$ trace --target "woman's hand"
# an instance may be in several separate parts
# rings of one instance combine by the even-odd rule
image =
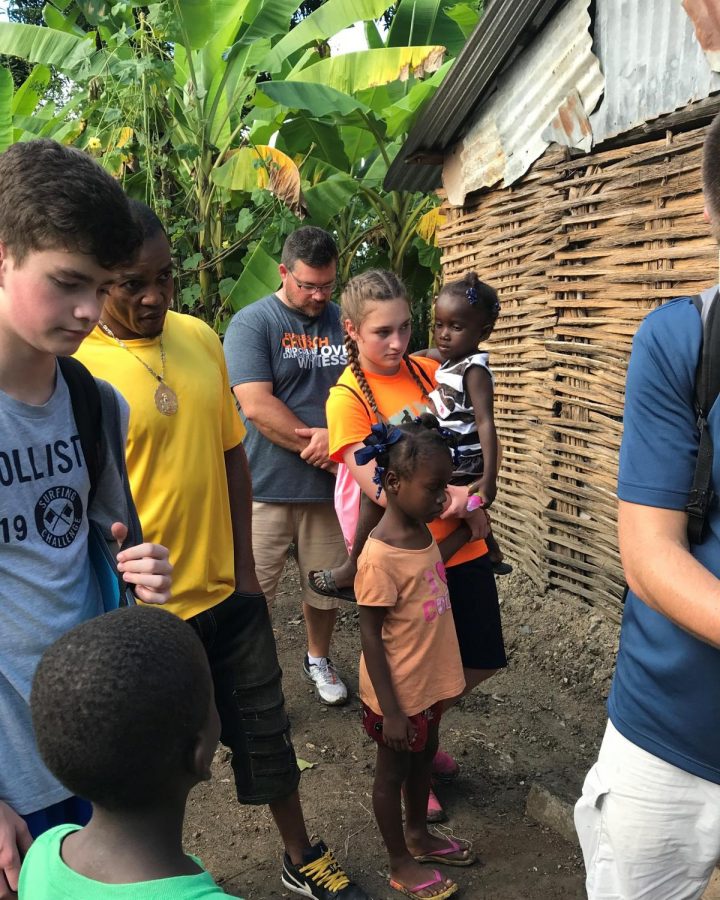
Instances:
[[[440,518],[444,519],[451,518],[467,518],[470,514],[467,509],[468,493],[468,488],[464,486],[448,485],[447,490],[449,501]]]

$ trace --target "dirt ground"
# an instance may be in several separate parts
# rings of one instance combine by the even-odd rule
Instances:
[[[446,869],[461,885],[465,900],[575,900],[584,896],[582,864],[578,848],[524,815],[529,788],[534,782],[572,803],[597,750],[605,722],[605,702],[615,657],[618,628],[588,606],[568,596],[551,593],[539,597],[529,580],[516,574],[498,579],[509,668],[478,688],[445,716],[441,729],[442,745],[459,759],[462,771],[455,784],[438,789],[450,818],[444,827],[454,834],[473,840],[483,863],[466,869]],[[305,642],[298,596],[297,570],[289,563],[276,604],[274,622],[297,755],[315,765],[302,774],[301,793],[309,831],[329,844],[345,868],[376,900],[399,896],[388,888],[385,853],[371,812],[371,794],[374,752],[360,725],[356,692],[359,645],[356,608],[343,603],[334,640],[333,657],[353,694],[343,708],[328,708],[319,703],[300,671]],[[191,796],[186,823],[186,850],[199,855],[229,895],[255,900],[293,896],[280,885],[281,845],[267,808],[242,807],[237,805],[227,751],[221,747],[216,756],[213,782],[199,786]]]

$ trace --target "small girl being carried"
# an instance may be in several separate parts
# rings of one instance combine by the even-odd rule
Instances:
[[[452,454],[434,415],[424,414],[414,422],[395,427],[377,423],[354,456],[359,466],[375,461],[375,482],[384,488],[387,506],[379,523],[370,534],[358,561],[355,589],[359,609],[361,641],[360,686],[364,729],[378,743],[373,798],[374,813],[389,855],[391,888],[408,897],[441,900],[457,892],[459,886],[433,869],[429,879],[420,864],[425,862],[466,867],[476,860],[469,843],[431,833],[425,825],[433,759],[438,747],[438,731],[444,701],[461,695],[466,683],[451,611],[444,562],[470,539],[470,529],[464,523],[438,546],[426,524],[440,515],[447,501],[447,484],[452,472]],[[401,792],[405,800],[405,830],[402,823]]]
[[[494,393],[493,377],[488,365],[488,353],[479,351],[478,346],[492,333],[500,308],[496,291],[473,272],[458,280],[446,283],[438,295],[435,306],[434,334],[436,349],[425,351],[425,355],[440,360],[442,364],[435,373],[437,388],[429,394],[435,411],[443,426],[456,434],[460,458],[450,482],[456,485],[467,485],[470,496],[469,507],[480,506],[487,509],[495,499],[499,459],[498,442],[493,413]],[[490,532],[485,539],[495,575],[505,575],[512,571],[512,566],[504,562],[502,552]]]

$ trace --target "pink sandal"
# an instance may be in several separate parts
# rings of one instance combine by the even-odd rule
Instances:
[[[470,842],[448,838],[448,846],[431,852],[413,857],[417,862],[424,863],[434,863],[460,867],[469,866],[476,862],[477,857],[472,851],[472,846]],[[452,858],[451,858],[453,854],[466,854]]]
[[[438,870],[433,870],[433,878],[423,883],[411,887],[407,887],[391,878],[389,881],[389,885],[392,889],[405,896],[417,900],[419,893],[426,889],[434,887],[437,885],[445,885],[445,889],[433,895],[429,900],[445,900],[456,893],[459,888],[457,884],[448,879],[443,878]]]
[[[459,765],[452,755],[443,750],[439,749],[434,756],[432,763],[432,775],[437,779],[444,782],[452,781],[459,775]]]
[[[427,823],[436,823],[443,822],[448,818],[437,796],[432,788],[429,791],[426,819]]]

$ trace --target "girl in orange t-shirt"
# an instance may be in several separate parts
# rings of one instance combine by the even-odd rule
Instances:
[[[438,734],[443,702],[461,695],[465,683],[443,562],[468,541],[471,531],[464,522],[438,546],[426,524],[440,515],[447,501],[447,486],[453,470],[451,451],[434,415],[425,414],[413,422],[396,427],[377,424],[354,455],[356,464],[370,471],[371,480],[385,491],[386,507],[381,519],[368,537],[358,561],[355,589],[359,607],[362,650],[359,681],[365,731],[378,743],[372,805],[390,860],[390,887],[410,897],[445,898],[455,893],[459,886],[434,870],[430,879],[419,863],[427,862],[466,867],[476,860],[469,843],[428,832],[426,819],[433,758],[438,748]],[[405,830],[402,822],[401,794],[405,801]]]
[[[356,560],[369,531],[377,522],[385,504],[384,492],[378,493],[368,467],[358,466],[353,457],[374,422],[398,424],[428,410],[428,393],[435,387],[434,376],[438,361],[407,355],[411,324],[409,300],[403,283],[391,272],[371,270],[353,278],[343,291],[341,305],[349,364],[330,393],[326,406],[330,457],[339,464],[334,502],[347,542]],[[448,586],[468,691],[506,665],[497,592],[486,545],[483,539],[467,542],[448,562]],[[484,510],[467,511],[468,487],[448,486],[449,505],[429,526],[438,543],[459,527],[461,518],[467,520],[474,532],[488,527]],[[310,572],[309,580],[313,589],[337,589],[338,571]],[[457,763],[441,750],[435,762],[435,774],[440,778],[457,775]],[[427,815],[431,821],[442,821],[445,813],[432,792]],[[361,493],[368,500],[363,505],[375,509],[375,516],[362,516],[358,525]],[[353,560],[347,565],[351,574],[345,584],[351,586],[355,568]]]

